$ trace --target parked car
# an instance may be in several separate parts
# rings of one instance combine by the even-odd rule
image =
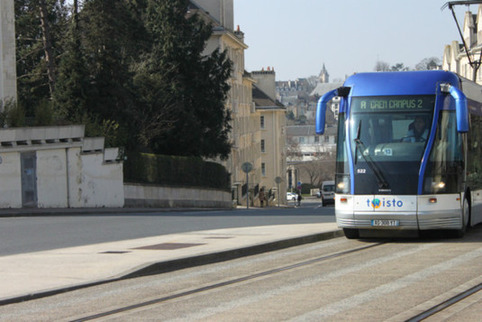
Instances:
[[[324,181],[322,184],[320,191],[321,193],[322,205],[324,206],[329,203],[334,203],[335,183],[334,181]]]
[[[296,201],[297,199],[297,194],[291,192],[287,192],[286,195],[287,202],[288,201]]]

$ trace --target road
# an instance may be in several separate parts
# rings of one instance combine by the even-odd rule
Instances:
[[[206,211],[168,211],[137,213],[101,214],[91,213],[83,215],[76,215],[0,218],[0,256],[32,252],[106,242],[125,240],[183,232],[241,227],[312,223],[335,222],[333,206],[320,207],[320,199],[312,198],[306,198],[303,202],[301,207],[294,207],[292,202],[289,207],[277,208],[277,207]]]
[[[360,321],[405,321],[475,285],[482,285],[482,225],[469,231],[463,239],[443,238],[387,240],[348,240],[343,237],[244,258],[147,277],[132,279],[89,288],[45,298],[0,307],[0,320],[70,320],[130,321],[135,320],[178,321]],[[479,321],[482,311],[482,291],[478,291],[457,304],[437,314],[430,320]]]

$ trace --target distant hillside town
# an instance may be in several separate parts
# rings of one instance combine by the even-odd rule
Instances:
[[[299,78],[293,81],[276,81],[276,97],[286,108],[287,125],[286,130],[286,140],[288,175],[288,188],[297,189],[299,185],[307,184],[318,188],[322,181],[334,179],[334,155],[336,147],[337,109],[335,103],[327,112],[327,122],[328,126],[325,135],[315,135],[315,115],[317,102],[320,97],[327,92],[342,86],[340,82],[330,83],[330,76],[324,63],[319,75],[306,78]]]

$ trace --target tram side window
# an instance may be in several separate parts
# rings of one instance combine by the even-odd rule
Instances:
[[[440,116],[436,134],[428,165],[425,179],[424,190],[425,193],[452,193],[461,191],[463,184],[464,157],[463,156],[463,138],[461,134],[457,132],[456,125],[456,119],[454,111],[443,111]]]
[[[471,124],[470,125],[470,131],[468,137],[468,154],[467,175],[467,179],[469,186],[473,189],[482,189],[482,149],[481,145],[482,139],[482,116],[473,114],[470,117]]]

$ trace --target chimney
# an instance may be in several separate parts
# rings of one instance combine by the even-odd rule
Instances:
[[[268,66],[266,72],[264,68],[260,71],[255,71],[251,72],[251,76],[256,80],[256,86],[260,88],[264,92],[274,101],[276,101],[276,89],[275,76],[274,67]]]

